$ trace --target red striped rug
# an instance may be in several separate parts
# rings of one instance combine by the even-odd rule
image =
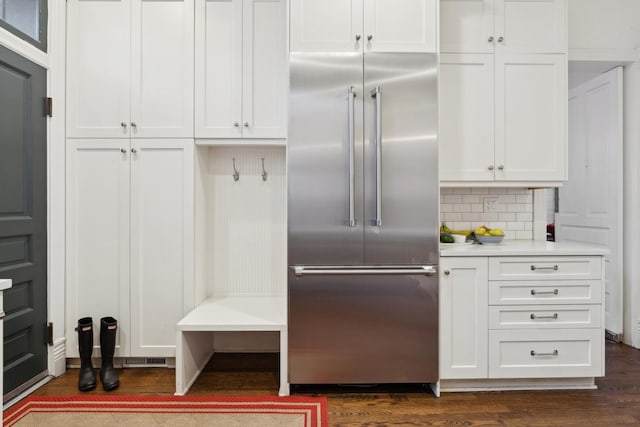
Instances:
[[[279,397],[225,397],[189,396],[130,396],[77,395],[73,396],[30,396],[7,410],[3,415],[4,427],[37,425],[56,426],[84,425],[97,426],[111,426],[120,424],[145,426],[150,425],[205,426],[316,427],[328,427],[327,402],[326,397],[303,397],[299,396]]]

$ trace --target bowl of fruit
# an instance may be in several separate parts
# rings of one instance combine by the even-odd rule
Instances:
[[[490,228],[486,226],[480,226],[474,230],[474,235],[477,242],[484,244],[497,244],[501,243],[504,238],[504,232],[499,228]]]

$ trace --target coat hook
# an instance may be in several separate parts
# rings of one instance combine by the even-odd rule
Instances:
[[[233,172],[233,177],[234,181],[238,181],[239,179],[239,173],[237,169],[236,170],[235,158],[232,158],[233,166],[234,174]]]
[[[265,169],[264,162],[264,158],[265,157],[261,158],[262,164],[262,177],[263,181],[267,182],[267,173]]]

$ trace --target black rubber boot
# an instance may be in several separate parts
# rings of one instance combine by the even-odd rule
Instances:
[[[81,365],[79,375],[78,387],[80,391],[89,391],[96,388],[96,378],[91,359],[93,348],[93,323],[91,317],[85,317],[78,320],[78,325],[76,329],[78,333],[78,342]]]
[[[100,325],[100,342],[102,363],[101,361],[100,377],[104,391],[110,391],[119,387],[119,377],[113,366],[113,358],[115,349],[117,328],[117,321],[112,317],[102,317]]]

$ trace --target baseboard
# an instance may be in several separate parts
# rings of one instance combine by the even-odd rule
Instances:
[[[597,389],[594,377],[587,377],[585,378],[568,378],[514,379],[480,379],[458,380],[440,380],[440,392],[464,392],[487,391],[528,390],[568,390],[591,389]]]

